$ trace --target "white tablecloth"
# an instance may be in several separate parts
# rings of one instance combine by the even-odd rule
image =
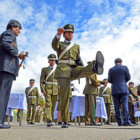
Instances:
[[[135,103],[137,102],[133,102],[134,108],[134,117],[140,117],[140,102]]]
[[[58,102],[56,102],[56,104],[54,114],[54,118],[53,116],[54,120],[56,120],[58,116],[57,105],[58,107]]]
[[[8,107],[9,108],[20,109],[27,110],[27,102],[25,93],[11,93],[10,96],[8,104],[7,108]]]
[[[70,103],[70,107],[69,112],[72,112],[72,116],[71,118],[73,121],[76,117],[81,116],[85,116],[85,96],[72,96]],[[106,111],[106,109],[103,97],[97,97],[96,100],[96,117],[100,117],[105,119],[107,121],[108,119]],[[56,105],[54,113],[54,119],[57,119],[58,112],[57,109],[57,102]]]
[[[72,116],[71,118],[73,121],[76,117],[81,116],[85,116],[85,97],[83,96],[74,96],[71,98],[70,105],[70,112],[72,112]]]
[[[80,116],[84,116],[85,114],[85,97],[83,96],[72,96],[71,100],[70,101],[70,107],[69,112],[72,112],[72,118],[70,119],[74,120],[76,117]],[[57,119],[58,112],[57,109],[57,104],[59,103],[56,103],[54,114],[54,119]]]
[[[103,97],[97,97],[96,100],[96,117],[104,118],[107,122],[108,119],[106,111],[106,109]]]

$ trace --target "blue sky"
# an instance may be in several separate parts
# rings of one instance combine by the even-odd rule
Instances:
[[[29,1],[17,0],[0,0],[0,32],[2,33],[5,29],[7,24],[10,19],[16,19],[20,21],[23,27],[20,35],[17,40],[18,42],[19,50],[28,50],[30,54],[28,59],[26,63],[26,70],[21,69],[18,78],[16,82],[14,82],[13,91],[23,91],[28,84],[28,80],[31,78],[36,78],[36,84],[39,88],[39,81],[41,69],[43,67],[48,66],[47,60],[47,56],[51,53],[55,53],[51,47],[51,42],[56,33],[58,28],[63,26],[68,23],[72,23],[75,27],[74,42],[80,45],[81,51],[81,56],[85,64],[89,61],[94,59],[96,53],[99,49],[104,53],[105,59],[105,71],[103,75],[98,77],[99,79],[106,78],[108,73],[109,68],[114,65],[114,59],[117,57],[122,57],[125,66],[126,65],[129,67],[132,79],[136,84],[139,84],[140,76],[139,70],[140,66],[139,62],[140,58],[140,0],[68,0],[27,0]],[[84,79],[81,83],[81,88],[85,84]],[[22,87],[18,86],[22,84]]]

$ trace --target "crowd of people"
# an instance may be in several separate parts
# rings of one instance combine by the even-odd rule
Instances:
[[[130,93],[134,100],[139,100],[139,96],[134,94],[133,87],[133,83],[131,82],[128,89],[127,83],[130,79],[131,76],[127,67],[122,65],[122,60],[119,58],[115,59],[115,66],[109,70],[108,78],[101,81],[97,80],[97,75],[102,75],[104,70],[104,58],[103,54],[99,50],[96,54],[95,60],[89,61],[85,67],[80,56],[80,46],[72,42],[74,31],[74,26],[71,24],[66,24],[63,28],[59,28],[55,36],[52,41],[52,49],[57,53],[57,57],[55,54],[49,54],[48,59],[49,66],[41,69],[40,84],[41,91],[45,99],[44,117],[47,123],[47,127],[51,127],[54,120],[53,118],[55,106],[58,100],[57,111],[58,109],[58,123],[61,124],[61,128],[69,128],[70,117],[69,110],[70,104],[70,100],[72,96],[71,81],[82,78],[86,78],[86,84],[83,92],[85,95],[85,126],[97,125],[96,120],[95,114],[96,104],[96,97],[98,96],[103,97],[105,104],[107,112],[108,118],[107,125],[111,125],[110,116],[110,106],[113,100],[114,104],[116,120],[119,126],[133,126],[135,122],[133,116],[129,117],[129,112],[128,103],[134,116],[133,104],[134,103],[128,101]],[[8,102],[13,80],[15,80],[18,75],[19,68],[20,68],[22,63],[19,65],[19,59],[23,61],[26,55],[18,52],[18,47],[16,42],[16,38],[19,34],[22,27],[20,23],[16,20],[10,20],[7,26],[6,31],[1,34],[0,39],[0,104],[0,129],[12,127],[4,124],[5,113]],[[39,102],[39,95],[38,88],[34,86],[35,79],[30,79],[30,86],[26,88],[25,92],[27,100],[28,107],[27,118],[27,123],[30,125],[34,125],[35,118],[36,114],[36,108],[38,108]],[[123,110],[123,118],[121,115],[121,103]],[[64,38],[64,41],[60,41],[62,34]],[[111,84],[111,88],[107,86],[109,81]]]

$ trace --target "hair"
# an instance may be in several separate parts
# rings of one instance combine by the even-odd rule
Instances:
[[[132,84],[134,84],[134,82],[129,82],[129,86]]]
[[[6,28],[6,30],[11,29],[13,28],[11,27],[20,27],[18,28],[22,29],[22,27],[20,23],[18,22],[20,21],[14,20],[10,20]]]
[[[122,59],[120,58],[116,58],[115,60],[115,64],[120,63],[122,63]]]

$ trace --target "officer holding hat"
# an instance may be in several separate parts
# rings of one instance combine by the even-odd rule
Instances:
[[[54,78],[56,66],[55,67],[56,59],[56,55],[54,54],[50,54],[48,57],[48,61],[49,65],[48,67],[42,68],[40,80],[41,93],[42,92],[45,98],[45,110],[47,125],[47,127],[51,127],[52,125],[53,116],[56,103],[57,100],[58,90],[57,80]]]

